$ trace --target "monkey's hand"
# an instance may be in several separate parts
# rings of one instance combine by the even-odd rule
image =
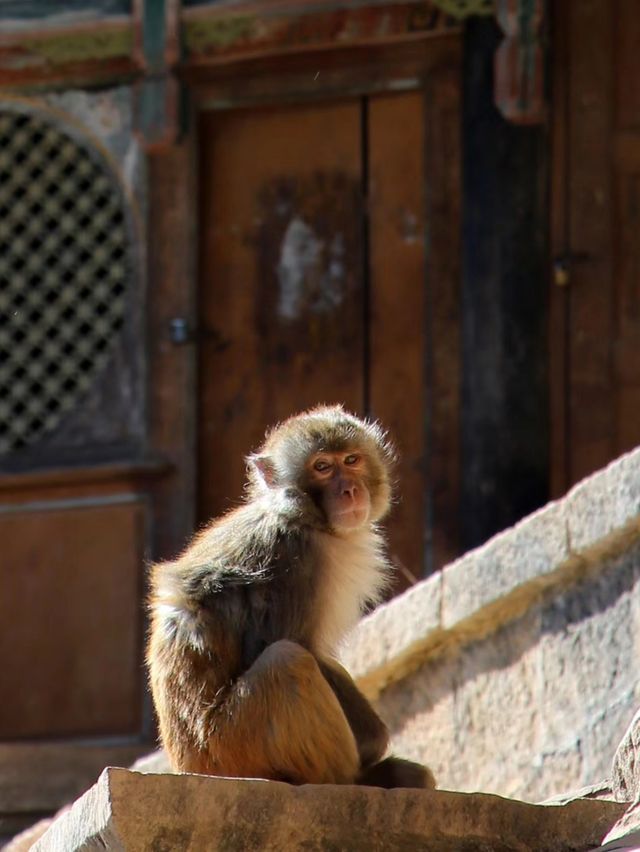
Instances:
[[[386,726],[359,690],[346,670],[334,660],[318,659],[318,664],[323,675],[330,685],[339,701],[356,740],[360,759],[361,767],[365,769],[380,761],[386,750],[389,738]]]

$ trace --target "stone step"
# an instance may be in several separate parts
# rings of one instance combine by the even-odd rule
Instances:
[[[280,852],[299,849],[308,852],[395,852],[553,852],[582,852],[597,846],[624,812],[627,805],[611,801],[579,799],[564,804],[536,805],[488,794],[322,785],[293,786],[270,781],[216,778],[198,775],[147,774],[119,768],[106,768],[95,785],[49,828],[32,849],[36,852],[73,852],[77,850],[104,849],[131,852],[201,850]]]

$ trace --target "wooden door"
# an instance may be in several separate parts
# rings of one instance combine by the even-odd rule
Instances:
[[[640,178],[640,14],[635,0],[573,0],[556,5],[555,80],[555,171],[553,185],[552,237],[556,267],[551,297],[552,483],[556,494],[640,442]]]
[[[457,268],[450,256],[457,256],[458,166],[455,130],[457,119],[457,80],[445,74],[431,90],[294,105],[203,112],[200,123],[201,213],[199,368],[199,514],[201,522],[236,504],[242,495],[244,456],[258,445],[268,425],[315,404],[341,402],[352,411],[377,417],[390,429],[400,448],[400,500],[390,520],[392,554],[405,585],[457,552],[456,530],[458,363]],[[429,231],[431,257],[425,254]]]

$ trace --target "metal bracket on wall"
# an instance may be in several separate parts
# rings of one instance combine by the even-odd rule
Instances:
[[[169,337],[172,343],[176,346],[182,346],[190,344],[206,343],[213,347],[212,351],[216,352],[226,350],[232,343],[231,339],[224,338],[220,332],[214,328],[208,328],[191,325],[185,317],[175,317],[170,320],[169,327]]]
[[[553,260],[552,264],[554,285],[561,288],[565,288],[570,286],[573,269],[576,263],[590,262],[593,258],[593,255],[587,252],[567,252],[557,256]]]
[[[137,85],[137,129],[147,149],[162,147],[174,143],[181,132],[182,96],[181,88],[174,74],[175,67],[180,58],[180,0],[133,0],[133,12],[135,32],[135,55],[144,69],[144,77]]]

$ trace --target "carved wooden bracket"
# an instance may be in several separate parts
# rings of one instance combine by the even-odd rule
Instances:
[[[496,16],[505,38],[495,55],[495,98],[496,106],[507,120],[520,124],[536,124],[544,121],[546,114],[546,105],[544,95],[544,53],[541,42],[544,14],[544,0],[495,0]]]

